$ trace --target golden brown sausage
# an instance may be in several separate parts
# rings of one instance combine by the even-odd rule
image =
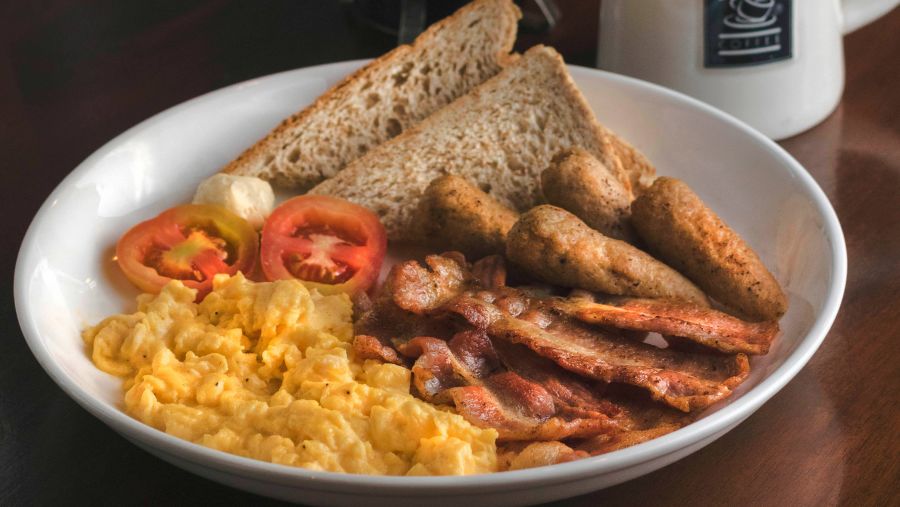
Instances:
[[[653,253],[686,275],[717,300],[742,316],[756,320],[777,320],[787,309],[787,300],[779,284],[744,240],[701,201],[699,197],[683,182],[677,179],[664,177],[659,179],[632,204],[632,224]]]
[[[571,212],[592,228],[610,237],[631,242],[635,239],[634,232],[628,222],[632,197],[630,190],[618,179],[614,173],[587,151],[579,147],[574,147],[561,153],[554,158],[550,166],[541,173],[542,192],[547,202]]]
[[[703,292],[683,276],[639,249],[622,241],[609,238],[590,228],[569,212],[551,205],[542,205],[524,213],[508,233],[506,254],[508,259],[522,267],[532,275],[553,284],[616,295],[626,295],[649,298],[677,299],[703,305],[709,304]]]
[[[489,195],[459,176],[450,175],[434,179],[425,191],[420,201],[418,211],[419,228],[425,241],[439,248],[446,248],[462,251],[469,259],[477,259],[488,254],[501,254],[505,252],[506,234],[518,218],[518,214],[504,206]]]

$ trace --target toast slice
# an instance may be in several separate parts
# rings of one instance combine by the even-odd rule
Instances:
[[[347,164],[372,148],[397,135],[497,73],[514,58],[510,53],[514,43],[520,11],[510,0],[475,0],[448,17],[432,25],[410,45],[400,46],[363,67],[326,92],[311,105],[286,119],[265,137],[223,168],[223,172],[263,178],[283,187],[304,190],[335,174]]]
[[[557,152],[578,145],[597,158],[630,189],[630,183],[653,169],[642,156],[599,124],[589,106],[572,80],[560,55],[550,47],[535,46],[499,74],[397,137],[375,148],[337,174],[312,189],[311,193],[331,195],[347,199],[374,210],[381,218],[391,240],[414,240],[413,218],[419,198],[432,179],[445,174],[455,174],[465,178],[507,206],[523,212],[541,202],[540,175]],[[619,157],[623,150],[631,155],[624,160]]]

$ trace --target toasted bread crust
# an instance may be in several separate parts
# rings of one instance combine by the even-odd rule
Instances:
[[[411,51],[411,45],[400,45],[355,71],[330,88],[316,99],[312,104],[282,120],[276,127],[253,145],[248,148],[221,169],[223,173],[246,174],[249,166],[258,163],[279,149],[278,145],[294,129],[303,124],[312,116],[324,108],[326,104],[337,102],[348,95],[350,86],[372,72],[373,69],[378,68],[391,62],[400,59]],[[281,186],[291,186],[291,182],[279,177],[275,174],[268,178],[263,174],[257,174],[264,179],[269,179]]]
[[[303,190],[336,173],[345,165],[368,150],[402,131],[469,90],[468,82],[475,85],[494,74],[511,61],[510,53],[516,36],[516,22],[521,16],[519,9],[509,0],[475,0],[452,15],[432,25],[410,45],[400,46],[364,66],[328,90],[309,106],[285,119],[271,132],[222,168],[223,172],[256,176],[272,181],[279,186]],[[432,92],[425,86],[425,94],[437,97],[429,101],[417,100],[410,90],[383,92],[388,96],[379,98],[379,106],[401,108],[396,117],[385,115],[379,128],[360,129],[352,140],[347,140],[346,130],[354,128],[360,118],[353,118],[353,111],[342,129],[312,127],[313,121],[335,114],[346,114],[348,104],[368,100],[361,92],[367,82],[385,78],[385,72],[394,77],[410,71],[408,67],[423,59],[422,53],[434,50],[446,33],[462,33],[466,30],[477,30],[472,23],[464,27],[458,27],[468,16],[491,15],[489,32],[496,38],[496,49],[488,62],[473,61],[470,68],[463,62],[457,90],[449,90],[437,84]],[[301,147],[301,138],[308,129],[317,131],[305,134],[313,137]],[[390,88],[382,81],[381,88]]]

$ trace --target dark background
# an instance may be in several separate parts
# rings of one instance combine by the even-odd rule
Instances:
[[[376,56],[395,46],[397,38],[358,18],[347,2],[296,0],[240,1],[236,0],[182,1],[46,0],[0,3],[0,136],[2,231],[6,241],[0,259],[3,279],[0,384],[0,505],[126,505],[251,503],[257,505],[278,504],[190,475],[134,447],[77,406],[43,372],[26,347],[16,320],[12,292],[15,256],[30,219],[56,184],[84,158],[123,130],[156,113],[195,96],[246,79],[307,65]],[[679,504],[689,501],[705,504],[900,505],[899,485],[900,369],[895,365],[900,353],[900,210],[900,12],[896,12],[847,38],[848,82],[843,104],[822,126],[782,143],[814,175],[834,203],[847,237],[851,265],[844,307],[822,349],[790,385],[734,431],[690,457],[653,474],[573,501],[582,505]],[[555,45],[570,63],[591,64],[595,57],[597,1],[559,0],[565,18],[552,32],[520,35],[522,48],[539,41]]]

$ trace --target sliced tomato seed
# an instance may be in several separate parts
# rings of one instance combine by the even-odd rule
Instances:
[[[326,196],[303,195],[286,201],[273,211],[263,228],[261,243],[262,269],[268,280],[296,278],[309,282],[309,286],[329,294],[340,292],[352,293],[369,288],[376,279],[384,256],[386,244],[385,232],[376,215],[364,208],[344,200]]]
[[[291,272],[295,277],[300,279],[319,283],[334,284],[342,283],[352,278],[352,272],[340,267],[335,267],[331,268],[317,264],[301,263],[297,264],[292,264],[289,268]]]
[[[313,238],[314,236],[323,237],[331,237],[342,242],[359,246],[364,246],[366,242],[365,239],[360,239],[356,237],[356,231],[339,230],[327,224],[321,224],[313,225],[305,224],[295,228],[289,237],[296,238]]]
[[[229,267],[228,261],[229,253],[228,243],[223,239],[202,228],[188,228],[184,229],[174,226],[164,228],[162,234],[157,235],[155,244],[145,258],[144,264],[156,270],[160,275],[184,280],[191,279],[201,282],[212,278],[215,274],[226,271]],[[191,255],[192,259],[186,263],[172,252],[180,247],[190,248],[191,243],[196,244],[199,250]]]
[[[195,277],[198,281],[202,281],[213,278],[216,274],[224,272],[230,267],[221,256],[221,252],[217,250],[205,250],[197,255],[192,263],[195,268]],[[198,276],[198,272],[202,277]]]

